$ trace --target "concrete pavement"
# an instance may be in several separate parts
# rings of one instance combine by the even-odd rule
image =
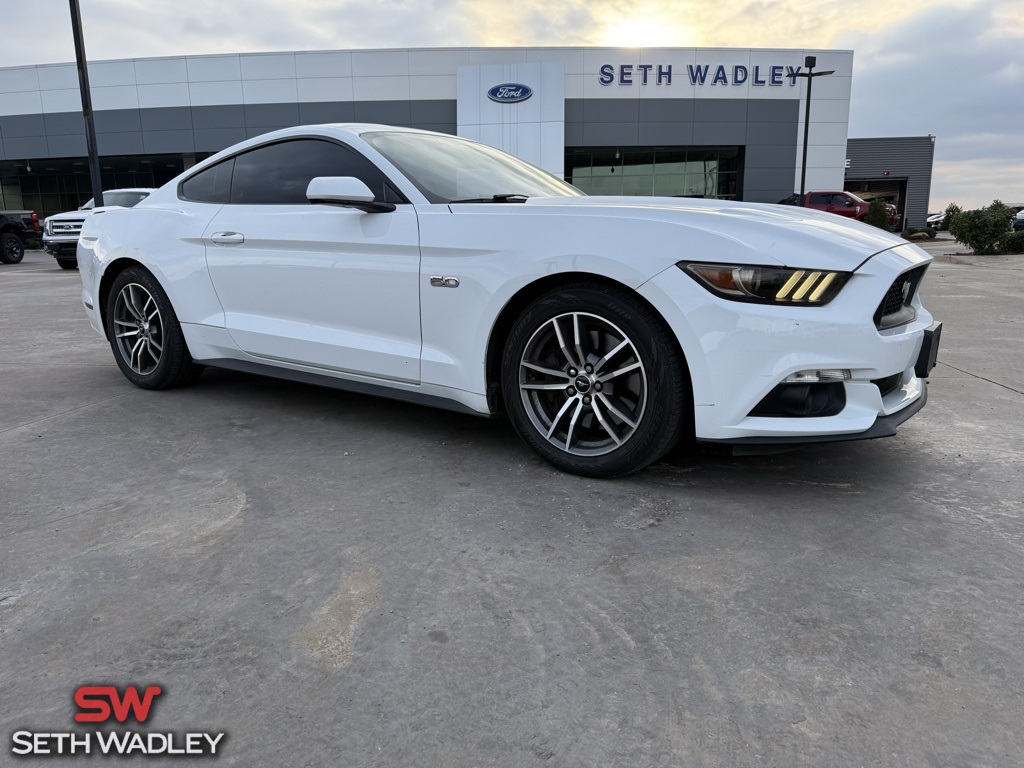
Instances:
[[[680,451],[642,474],[612,482],[563,475],[537,459],[503,423],[317,388],[210,370],[191,388],[157,394],[130,387],[81,313],[78,273],[61,272],[50,256],[34,251],[17,267],[0,266],[0,453],[4,458],[0,506],[0,764],[26,764],[9,753],[14,730],[75,731],[73,691],[85,682],[163,686],[146,729],[228,732],[221,763],[242,766],[1016,766],[1024,762],[1024,504],[1024,258],[932,266],[923,286],[925,302],[946,327],[928,406],[889,440],[821,446],[776,456],[734,458],[720,451]]]

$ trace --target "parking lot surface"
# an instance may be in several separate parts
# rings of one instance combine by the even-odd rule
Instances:
[[[210,371],[192,388],[154,393],[131,387],[82,315],[78,273],[61,271],[47,254],[31,251],[21,265],[0,267],[0,701],[0,764],[26,764],[10,754],[13,731],[75,731],[73,693],[83,683],[159,684],[164,690],[143,730],[227,732],[219,763],[249,766],[1018,766],[1024,763],[1024,344],[1024,257],[933,264],[923,286],[925,304],[946,325],[927,407],[889,440],[821,446],[773,456],[735,457],[719,450],[679,451],[643,473],[617,481],[589,480],[555,472],[520,443],[507,423],[239,374]]]

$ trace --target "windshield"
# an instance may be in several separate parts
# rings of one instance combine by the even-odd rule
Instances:
[[[104,206],[117,206],[129,208],[133,207],[150,195],[150,191],[112,191],[110,192],[104,192],[103,197]],[[95,206],[94,199],[90,199],[80,210],[92,210]]]
[[[524,198],[536,196],[579,196],[583,193],[549,173],[494,148],[456,137],[398,132],[373,132],[362,134],[362,138],[391,162],[433,203],[484,201],[489,202],[521,202]]]

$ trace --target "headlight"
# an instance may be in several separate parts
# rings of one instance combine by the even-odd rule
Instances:
[[[52,225],[49,219],[45,219],[43,223],[43,227],[46,234],[52,235]]]
[[[779,267],[680,262],[676,265],[713,293],[723,298],[738,301],[768,304],[824,306],[838,294],[852,273],[823,270]]]

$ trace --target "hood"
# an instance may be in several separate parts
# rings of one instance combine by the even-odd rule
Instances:
[[[64,212],[47,217],[47,221],[57,222],[60,221],[85,221],[83,220],[93,212],[91,211],[82,211],[76,210],[74,211]]]
[[[831,213],[791,206],[737,202],[710,199],[582,196],[558,198],[531,198],[525,202],[526,207],[550,208],[553,214],[566,207],[602,216],[655,221],[674,224],[729,241],[728,253],[747,252],[751,258],[760,257],[762,263],[773,261],[785,266],[818,267],[846,271],[853,270],[874,254],[907,243],[898,235]]]
[[[66,212],[47,217],[46,221],[54,222],[69,221],[77,222],[82,221],[93,214],[100,213],[110,210],[120,210],[124,206],[103,206],[86,210],[79,210]]]

